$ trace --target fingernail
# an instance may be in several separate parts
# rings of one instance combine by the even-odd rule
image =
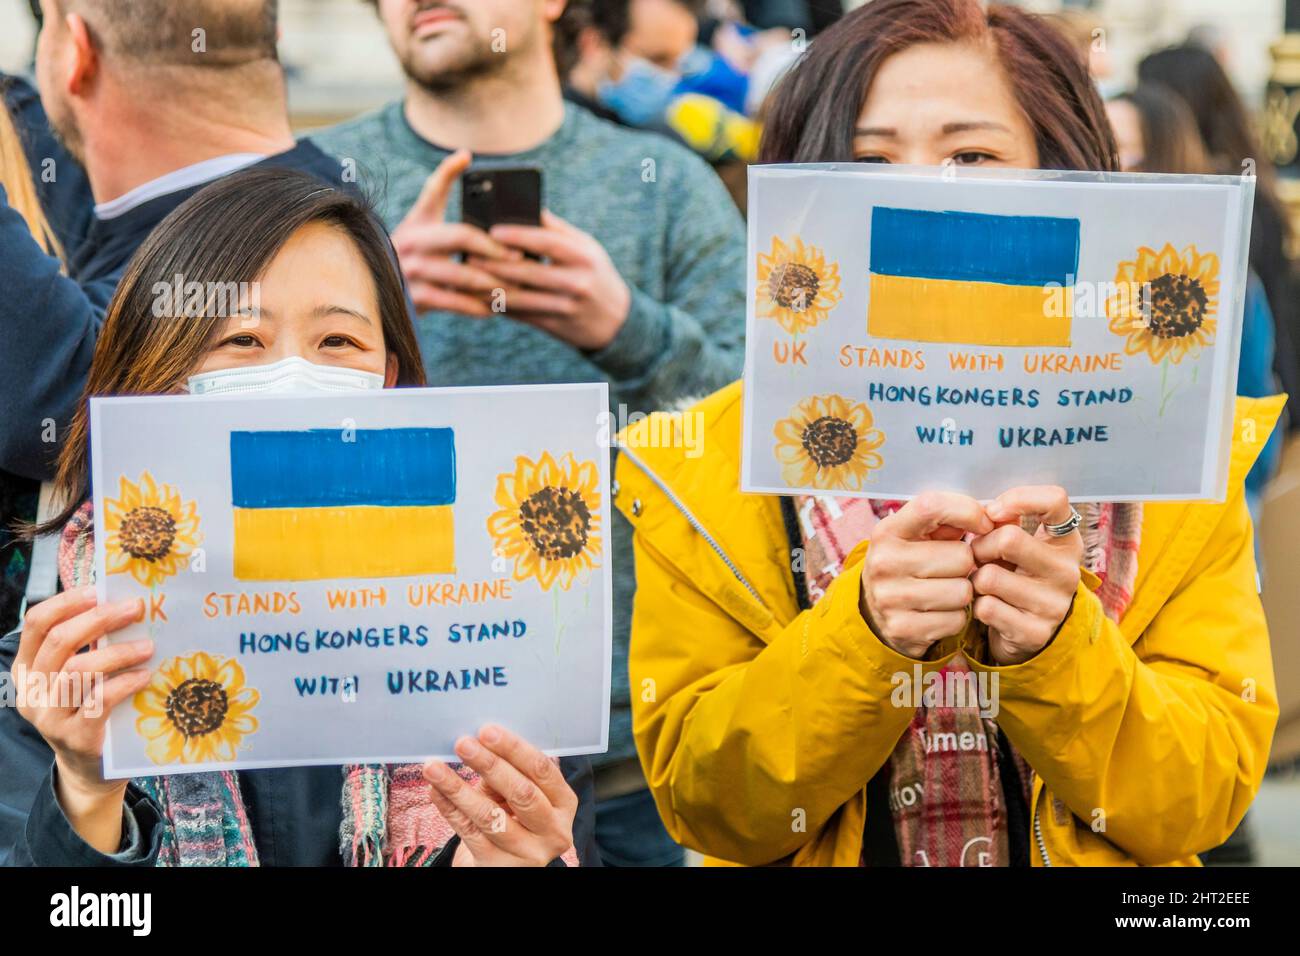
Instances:
[[[493,725],[486,725],[480,732],[479,737],[487,744],[492,745],[499,741],[501,736],[499,728]]]
[[[144,656],[152,656],[154,649],[154,643],[150,638],[133,642],[133,648]]]
[[[88,598],[95,598],[97,591],[96,585],[86,585],[78,589],[78,597],[85,599]]]
[[[478,755],[481,749],[476,741],[472,738],[468,737],[464,737],[457,741],[455,749],[457,754],[464,759],[471,759]]]
[[[445,764],[437,760],[432,760],[425,764],[423,770],[424,776],[431,781],[442,779],[445,774],[446,770]]]
[[[987,517],[992,521],[996,521],[1001,520],[1004,515],[1004,508],[1001,504],[994,502],[987,507],[986,512]]]

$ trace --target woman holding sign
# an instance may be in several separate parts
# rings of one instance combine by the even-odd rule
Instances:
[[[1278,415],[1282,399],[1238,400],[1237,415],[1255,423],[1254,443],[1233,443],[1227,504],[1071,505],[1065,487],[1011,487],[987,505],[959,494],[925,493],[907,502],[740,494],[742,386],[735,384],[695,407],[705,434],[703,457],[652,445],[654,419],[628,430],[618,466],[615,502],[634,524],[638,583],[630,667],[636,735],[644,768],[667,828],[677,841],[729,862],[808,865],[1032,865],[1190,864],[1233,832],[1259,787],[1277,714],[1266,627],[1259,602],[1242,480]],[[874,0],[820,36],[775,92],[763,146],[764,162],[869,162],[1115,171],[1117,154],[1102,104],[1074,50],[1044,22],[1014,9],[965,0]],[[815,467],[870,467],[871,448],[841,440],[853,412],[827,405],[790,434],[789,462]],[[957,701],[947,691],[975,687],[978,693]]]
[[[61,455],[57,484],[69,509],[41,531],[62,531],[61,570],[65,591],[30,610],[21,628],[0,641],[0,664],[24,695],[0,713],[0,860],[8,865],[561,865],[595,861],[590,769],[586,758],[551,759],[507,729],[491,725],[455,744],[463,764],[304,767],[108,780],[101,773],[107,715],[151,686],[155,650],[148,640],[86,648],[142,617],[141,600],[98,606],[90,575],[94,549],[89,487],[88,415],[83,402]],[[301,173],[253,171],[233,175],[197,193],[165,219],[136,254],[109,308],[85,395],[276,392],[290,395],[424,384],[424,375],[402,281],[388,239],[361,201]],[[241,694],[198,673],[186,681],[197,689],[183,702],[167,697],[166,714],[188,735],[208,733],[202,725],[213,708],[237,721]],[[154,561],[185,533],[184,523],[155,509],[157,520],[137,531],[141,552]],[[256,289],[255,299],[217,307],[213,295],[230,287]],[[184,278],[186,296],[171,294],[177,275]]]

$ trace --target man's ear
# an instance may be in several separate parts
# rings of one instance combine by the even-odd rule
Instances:
[[[88,26],[81,16],[71,12],[65,16],[65,24],[70,33],[73,47],[71,70],[68,80],[68,92],[73,95],[84,96],[88,88],[97,78],[100,65],[97,51]]]
[[[384,388],[392,388],[396,386],[399,372],[399,363],[396,354],[391,353],[387,356]]]

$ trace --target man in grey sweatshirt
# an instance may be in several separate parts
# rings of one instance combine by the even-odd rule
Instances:
[[[390,229],[414,301],[422,311],[418,331],[431,385],[481,385],[607,381],[616,422],[710,393],[741,375],[745,308],[745,236],[739,213],[714,173],[689,151],[661,137],[617,127],[563,100],[551,45],[563,0],[378,0],[376,7],[406,76],[404,99],[312,137],[372,194]],[[596,757],[597,841],[607,865],[666,865],[681,862],[682,854],[663,829],[641,773],[632,739],[627,657],[634,579],[630,526],[611,506],[614,592],[614,651],[609,752]],[[472,161],[475,167],[527,165],[542,169],[545,213],[540,227],[496,227],[488,233],[461,222],[458,178]]]

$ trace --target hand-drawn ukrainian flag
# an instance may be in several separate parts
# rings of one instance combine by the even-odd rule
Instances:
[[[871,215],[869,331],[872,337],[981,346],[1023,346],[1066,347],[1071,341],[1072,291],[1078,269],[1081,227],[1077,219],[1036,216],[1014,216],[874,207]]]
[[[234,509],[234,577],[241,580],[300,580],[389,577],[454,572],[453,504],[456,494],[454,433],[451,428],[395,428],[371,430],[237,431],[230,435],[232,502]]]

